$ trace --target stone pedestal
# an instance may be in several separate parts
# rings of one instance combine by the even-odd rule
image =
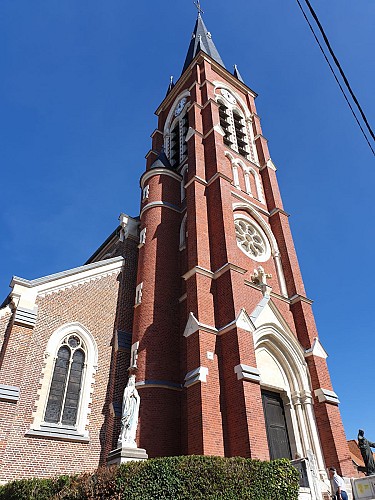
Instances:
[[[121,447],[111,451],[108,455],[107,460],[107,466],[114,465],[119,465],[124,462],[145,460],[148,459],[148,456],[145,449],[136,448],[132,447]]]

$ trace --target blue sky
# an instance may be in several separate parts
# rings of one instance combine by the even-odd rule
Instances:
[[[139,207],[139,178],[145,167],[144,157],[151,145],[149,136],[157,125],[153,112],[165,95],[170,75],[179,76],[197,14],[190,0],[172,2],[150,1],[131,3],[124,0],[32,0],[2,0],[0,7],[0,65],[0,150],[1,174],[0,221],[0,295],[5,298],[12,274],[31,279],[81,265],[116,227],[119,212],[137,215]],[[285,209],[291,214],[290,221],[308,295],[312,299],[320,338],[330,356],[328,360],[334,387],[342,402],[340,406],[348,439],[356,437],[358,427],[364,428],[369,439],[375,440],[374,356],[375,322],[372,285],[375,281],[374,250],[374,159],[358,129],[294,0],[203,1],[204,20],[228,69],[236,62],[246,83],[259,94],[256,105],[278,174]],[[338,0],[313,0],[314,6],[371,124],[374,120],[374,32],[375,4],[372,0],[348,1]]]

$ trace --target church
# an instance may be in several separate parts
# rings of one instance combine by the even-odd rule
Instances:
[[[294,460],[301,471],[301,499],[327,499],[329,484],[326,468],[334,465],[345,479],[355,475],[339,410],[339,399],[332,387],[324,350],[315,325],[311,301],[306,295],[286,211],[283,207],[275,170],[255,107],[256,94],[243,80],[237,66],[232,73],[225,66],[199,11],[181,74],[176,82],[171,81],[166,95],[157,110],[157,126],[140,180],[140,211],[137,217],[120,214],[118,226],[82,266],[32,280],[13,276],[10,292],[0,307],[0,481],[89,471],[117,460],[190,454],[246,457],[265,460],[285,457]],[[128,382],[130,367],[140,401],[135,440],[136,446],[125,454],[118,446],[123,410],[123,394]]]

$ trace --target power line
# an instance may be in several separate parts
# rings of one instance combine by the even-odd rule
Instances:
[[[351,95],[358,108],[365,123],[373,139],[375,140],[375,136],[362,109],[353,91],[352,90],[348,80],[333,50],[321,24],[314,10],[309,1],[310,0],[305,0],[306,3],[313,17],[316,22],[325,42],[332,57]]]
[[[335,72],[310,22],[299,0],[296,0],[304,17],[319,47],[344,97],[359,127],[374,156],[375,156],[375,152],[359,120],[340,82],[337,77]],[[350,87],[349,83],[342,70],[337,59],[329,45],[329,49],[334,59],[340,70],[340,72],[343,76],[344,82],[348,82],[347,86],[353,98],[359,109],[361,114],[364,118],[366,125],[369,130],[372,137],[374,138],[374,135],[368,122],[355,96]],[[316,15],[308,1],[309,0],[305,0],[309,5],[312,11],[315,15],[314,20],[315,18],[319,26],[320,24],[321,32],[324,33],[323,29]],[[326,38],[325,33],[322,37]]]

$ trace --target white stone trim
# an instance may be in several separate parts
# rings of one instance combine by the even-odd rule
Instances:
[[[331,403],[335,405],[339,405],[340,401],[337,395],[334,391],[322,388],[319,388],[314,391],[314,393],[318,399],[319,402],[324,402]]]
[[[14,323],[20,325],[30,327],[34,327],[36,323],[37,317],[38,306],[35,306],[32,310],[27,308],[17,307],[16,312],[14,318]]]
[[[4,401],[13,403],[17,403],[20,397],[20,389],[19,387],[0,384],[0,401]]]
[[[169,112],[166,119],[163,133],[164,135],[170,133],[170,126],[173,122],[175,118],[174,116],[174,112],[175,108],[182,98],[186,97],[190,97],[190,92],[189,90],[185,90],[179,94],[175,99],[172,104]],[[189,101],[185,104],[189,105]],[[179,116],[181,116],[182,112],[181,113]]]
[[[234,185],[237,189],[241,190],[239,180],[238,170],[239,166],[242,169],[244,178],[245,186],[245,192],[250,196],[265,204],[265,199],[264,195],[261,181],[258,173],[252,166],[248,165],[240,158],[235,158],[233,154],[230,151],[226,150],[224,155],[231,161],[233,176],[233,181]],[[253,176],[256,187],[256,196],[254,196],[251,190],[250,180],[249,175],[251,174]]]
[[[186,198],[186,191],[185,186],[186,182],[185,177],[188,171],[188,165],[187,163],[181,168],[180,173],[181,177],[180,192],[180,197],[182,203]]]
[[[142,189],[142,201],[143,201],[147,200],[149,196],[149,192],[150,188],[149,184],[145,185]]]
[[[281,393],[285,402],[286,413],[289,433],[292,447],[292,454],[298,453],[302,456],[306,456],[309,449],[316,455],[320,474],[325,475],[325,466],[312,403],[310,381],[308,369],[304,356],[305,352],[298,340],[285,321],[273,303],[270,300],[254,322],[257,328],[253,334],[255,351],[262,386]],[[263,366],[262,357],[264,354],[279,371],[283,380],[275,383],[275,376],[268,365]]]
[[[185,329],[183,335],[184,337],[188,337],[194,333],[199,330],[202,330],[209,333],[217,334],[218,330],[214,327],[209,325],[204,324],[198,321],[193,312],[190,312]]]
[[[318,337],[317,336],[314,340],[311,348],[306,350],[305,353],[305,358],[312,356],[320,357],[321,358],[326,359],[328,356],[327,352],[326,352],[321,343]]]
[[[142,301],[143,289],[143,282],[142,282],[138,284],[136,288],[135,299],[135,306],[140,305]]]
[[[193,312],[190,312],[186,325],[184,332],[184,337],[188,337],[194,333],[200,330],[212,334],[217,335],[221,335],[226,333],[234,328],[239,328],[249,332],[252,332],[256,329],[250,317],[243,307],[239,312],[235,319],[224,326],[218,329],[214,326],[205,324],[198,321]]]
[[[146,241],[146,235],[147,229],[145,226],[140,232],[139,237],[139,241],[138,248],[140,248],[145,245]]]
[[[229,85],[223,82],[215,80],[213,83],[216,101],[218,102],[223,100],[223,96],[216,91],[219,89],[224,89],[230,92],[235,98],[237,102],[233,103],[224,98],[224,104],[231,113],[232,115],[234,110],[241,115],[244,120],[244,127],[246,131],[246,145],[245,149],[249,154],[253,162],[259,163],[258,155],[256,150],[255,139],[251,124],[252,124],[252,116],[246,103],[238,93]],[[231,123],[231,135],[235,136],[233,123]],[[234,143],[234,151],[237,147],[237,138]]]
[[[248,216],[246,216],[241,213],[234,213],[234,221],[241,219],[254,228],[258,232],[258,236],[260,236],[264,244],[264,253],[258,256],[254,256],[247,252],[237,240],[237,245],[244,254],[251,259],[257,262],[265,262],[269,260],[271,256],[271,248],[270,244],[269,239],[260,226],[253,219]]]
[[[200,274],[208,277],[213,278],[214,274],[213,272],[200,266],[196,266],[194,267],[188,271],[183,275],[182,276],[185,281],[195,274]]]
[[[164,168],[153,168],[151,169],[146,171],[142,176],[140,180],[140,184],[142,189],[144,189],[145,185],[145,184],[148,180],[154,176],[159,175],[163,175],[168,176],[178,181],[181,181],[181,175],[174,171]]]
[[[246,212],[255,219],[266,235],[271,246],[271,254],[274,259],[277,275],[279,286],[282,294],[286,297],[288,296],[286,287],[286,283],[282,265],[280,253],[277,243],[276,239],[270,227],[259,214],[257,209],[252,206],[249,202],[237,202],[232,205],[234,214],[238,210],[242,210]]]
[[[91,411],[88,406],[92,401],[93,385],[95,382],[95,375],[98,368],[98,350],[96,342],[92,334],[85,326],[78,322],[72,322],[61,326],[50,336],[44,355],[45,363],[42,370],[38,392],[39,399],[36,403],[36,410],[33,414],[34,421],[29,428],[34,431],[46,432],[47,427],[50,429],[51,437],[58,437],[53,434],[58,434],[59,428],[62,435],[66,433],[65,429],[71,430],[71,427],[60,426],[47,423],[43,421],[49,393],[57,352],[64,337],[70,334],[76,334],[82,339],[86,346],[85,359],[85,366],[83,375],[81,393],[76,425],[74,431],[78,435],[84,438],[88,438],[89,434],[87,428],[89,421],[89,415]]]
[[[34,310],[37,297],[44,297],[50,294],[55,293],[86,283],[116,274],[120,271],[124,263],[124,258],[120,256],[114,258],[100,261],[90,264],[30,281],[19,277],[14,276],[11,282],[12,291],[11,296],[15,306],[25,309]]]
[[[229,270],[232,270],[239,273],[244,274],[248,271],[234,264],[227,262],[221,267],[217,270],[213,272],[200,266],[196,266],[192,268],[188,271],[182,276],[185,281],[195,274],[200,274],[208,277],[212,279],[217,279]]]
[[[207,376],[209,371],[207,367],[199,366],[199,367],[187,373],[184,379],[185,382],[184,385],[185,388],[189,387],[199,382],[203,382],[206,383],[207,381]]]
[[[121,213],[118,218],[120,222],[122,229],[120,235],[120,241],[124,241],[124,239],[131,238],[138,241],[138,235],[139,221],[124,213]]]
[[[191,185],[192,183],[197,182],[204,186],[207,186],[207,182],[202,178],[196,175],[195,174],[185,185],[185,189]]]
[[[179,250],[181,251],[186,248],[186,231],[187,217],[187,213],[185,213],[180,226]]]
[[[140,217],[149,209],[158,207],[165,208],[172,210],[178,213],[180,213],[183,211],[180,208],[172,204],[158,200],[150,203],[147,203],[142,209],[140,215]]]
[[[236,373],[238,381],[239,380],[243,380],[255,382],[260,383],[260,373],[258,369],[244,364],[240,364],[234,367],[234,372]]]

